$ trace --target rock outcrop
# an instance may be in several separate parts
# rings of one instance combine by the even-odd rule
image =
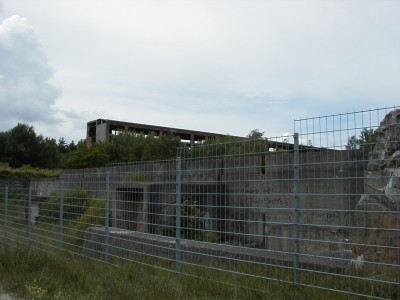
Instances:
[[[368,163],[365,171],[364,192],[356,206],[355,218],[356,226],[353,235],[353,254],[356,258],[362,254],[366,262],[377,262],[398,264],[400,257],[400,163],[400,109],[396,109],[387,114],[376,130],[376,142],[374,148],[369,154]]]

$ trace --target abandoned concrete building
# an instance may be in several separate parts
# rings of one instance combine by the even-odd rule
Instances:
[[[148,134],[153,132],[159,135],[171,133],[180,137],[182,141],[187,143],[191,146],[194,146],[195,144],[210,138],[226,136],[223,134],[183,129],[152,125],[135,123],[112,120],[104,119],[98,119],[87,122],[87,135],[86,142],[88,147],[99,141],[107,141],[114,135],[121,133],[125,133],[132,132]]]

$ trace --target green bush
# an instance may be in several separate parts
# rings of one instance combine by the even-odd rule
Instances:
[[[87,208],[82,215],[77,218],[72,227],[72,231],[73,231],[72,235],[78,239],[77,242],[78,243],[82,242],[84,235],[85,230],[89,227],[95,226],[96,225],[101,226],[105,226],[105,199],[93,198],[90,202]]]
[[[189,239],[198,239],[200,234],[199,230],[200,230],[201,221],[203,214],[203,212],[198,205],[197,200],[187,199],[182,202],[181,211],[181,234],[182,238]]]
[[[70,220],[75,219],[84,213],[87,208],[89,204],[90,200],[89,196],[87,192],[78,188],[72,190],[68,190],[64,192],[63,203],[63,220]],[[57,193],[51,196],[49,200],[40,204],[40,213],[41,221],[46,222],[57,222],[60,217],[60,194]]]
[[[13,168],[8,165],[8,164],[0,162],[0,177],[3,178],[39,178],[58,177],[59,175],[59,170],[55,170],[36,168],[32,167],[29,165],[25,165],[19,168]]]
[[[185,239],[202,241],[206,242],[217,243],[219,240],[219,236],[215,231],[209,230],[204,229],[203,220],[205,212],[201,208],[201,207],[196,200],[190,198],[182,201],[181,210],[181,220],[180,224],[181,230],[181,238]],[[175,236],[175,225],[170,226],[166,226],[163,231],[164,236]]]

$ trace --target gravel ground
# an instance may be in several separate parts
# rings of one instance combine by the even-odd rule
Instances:
[[[9,295],[3,292],[3,290],[1,286],[0,287],[0,300],[14,300],[17,298],[12,297]]]
[[[0,300],[12,300],[15,298],[13,298],[7,294],[4,294],[0,292]]]

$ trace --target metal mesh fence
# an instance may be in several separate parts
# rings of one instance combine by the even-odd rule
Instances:
[[[305,287],[352,298],[362,297],[395,299],[399,297],[400,241],[399,209],[400,169],[400,111],[395,107],[354,113],[295,120],[295,135],[263,139],[233,139],[224,143],[209,142],[192,148],[179,149],[176,160],[112,165],[106,168],[62,171],[59,180],[33,180],[29,188],[0,187],[0,231],[3,244],[13,247],[26,246],[49,252],[64,251],[113,264],[135,262],[193,277],[204,277],[223,283],[261,291],[265,291],[280,283],[293,284],[293,289]]]
[[[303,233],[301,243],[305,246],[325,245],[318,251],[301,250],[303,254],[313,258],[334,257],[338,263],[349,262],[344,258],[350,253],[350,272],[330,271],[321,271],[315,266],[311,268],[301,268],[302,276],[309,274],[317,274],[314,279],[305,284],[328,290],[346,290],[342,280],[334,280],[329,284],[320,284],[324,277],[335,274],[335,278],[344,278],[348,280],[347,286],[352,293],[376,298],[383,297],[376,290],[377,285],[388,289],[387,299],[400,297],[399,290],[400,235],[399,208],[400,201],[399,192],[400,116],[398,108],[385,108],[323,117],[295,120],[295,131],[299,133],[299,139],[313,146],[305,153],[301,163],[301,226]],[[364,288],[370,292],[361,292]]]

